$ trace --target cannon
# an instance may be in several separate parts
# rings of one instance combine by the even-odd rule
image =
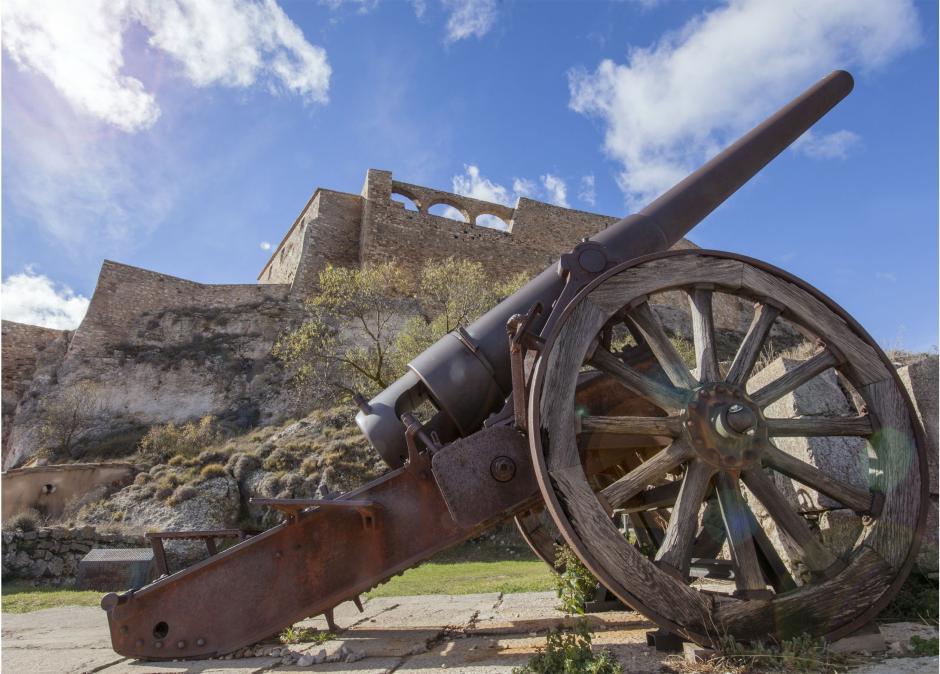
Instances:
[[[536,554],[551,563],[553,543],[562,540],[613,595],[671,633],[707,646],[729,633],[738,639],[783,638],[800,632],[834,639],[862,627],[893,598],[911,568],[925,524],[928,480],[924,432],[892,364],[865,330],[832,300],[798,278],[763,262],[735,254],[697,249],[669,250],[678,240],[842,100],[854,87],[850,74],[838,70],[824,78],[643,209],[581,243],[517,292],[470,325],[446,336],[410,363],[407,373],[369,402],[360,398],[357,424],[391,469],[378,479],[333,499],[256,499],[285,513],[284,522],[140,589],[103,597],[115,652],[144,660],[223,655],[267,637],[304,618],[323,613],[332,625],[332,609],[440,552],[513,518]],[[774,404],[825,374],[854,400],[849,413],[793,417]],[[844,438],[857,466],[840,475],[784,450],[791,438]],[[689,311],[669,320],[689,320],[694,353],[680,354],[665,323],[662,297],[683,297]],[[780,334],[799,340],[803,350],[789,353],[786,369],[769,376],[760,364]],[[838,546],[823,537],[819,522],[835,511],[852,516],[859,526]],[[720,306],[752,306],[737,338],[722,327]]]

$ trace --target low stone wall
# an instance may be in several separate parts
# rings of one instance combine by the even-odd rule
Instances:
[[[27,532],[19,531],[3,531],[2,536],[2,574],[5,581],[15,579],[27,580],[44,585],[58,585],[74,583],[80,560],[93,548],[120,548],[151,547],[144,536],[99,532],[93,527],[70,529],[62,527],[52,527]]]

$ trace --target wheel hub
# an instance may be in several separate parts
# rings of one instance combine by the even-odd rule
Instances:
[[[761,451],[767,440],[766,424],[759,408],[738,388],[721,383],[702,386],[687,407],[685,426],[689,441],[697,456],[717,468],[724,470],[745,470],[759,463]]]

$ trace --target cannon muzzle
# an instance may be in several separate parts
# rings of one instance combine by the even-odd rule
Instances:
[[[501,406],[511,390],[506,324],[512,315],[524,313],[537,303],[547,308],[559,297],[565,281],[554,264],[518,291],[478,319],[465,330],[446,335],[411,362],[407,373],[368,403],[355,419],[366,438],[392,468],[402,465],[407,454],[404,428],[399,418],[429,402],[437,411],[426,424],[446,442],[479,430],[484,420]],[[608,257],[620,261],[667,250],[842,100],[854,87],[850,73],[835,70],[640,211],[625,218],[590,239],[604,245]]]

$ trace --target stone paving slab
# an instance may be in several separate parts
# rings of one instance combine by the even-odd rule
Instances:
[[[92,671],[104,670],[111,671],[108,666],[122,662],[123,658],[109,649],[67,648],[53,649],[8,647],[4,636],[1,661],[3,671],[11,673],[46,674],[79,674]]]
[[[253,674],[270,671],[279,662],[279,658],[263,657],[226,660],[176,661],[159,662],[155,661],[142,661],[128,660],[101,670],[109,674]]]
[[[288,647],[293,654],[303,656],[305,666],[287,664],[278,656],[189,661],[144,662],[121,658],[111,650],[106,622],[100,609],[84,607],[51,609],[24,614],[3,614],[2,664],[5,671],[32,674],[90,672],[109,674],[253,674],[265,672],[328,672],[332,674],[428,674],[446,669],[471,674],[508,674],[512,668],[523,665],[538,647],[545,647],[545,633],[565,620],[552,593],[495,594],[380,598],[365,603],[363,612],[344,610],[351,626],[324,644],[299,644]],[[586,616],[595,625],[594,646],[610,649],[628,672],[660,672],[679,656],[659,653],[646,645],[646,632],[655,626],[633,612],[610,612]],[[937,672],[937,658],[899,658],[866,664],[857,674]],[[881,626],[887,638],[905,642],[911,634],[936,635],[936,627],[900,624]],[[318,664],[305,665],[316,658]]]

